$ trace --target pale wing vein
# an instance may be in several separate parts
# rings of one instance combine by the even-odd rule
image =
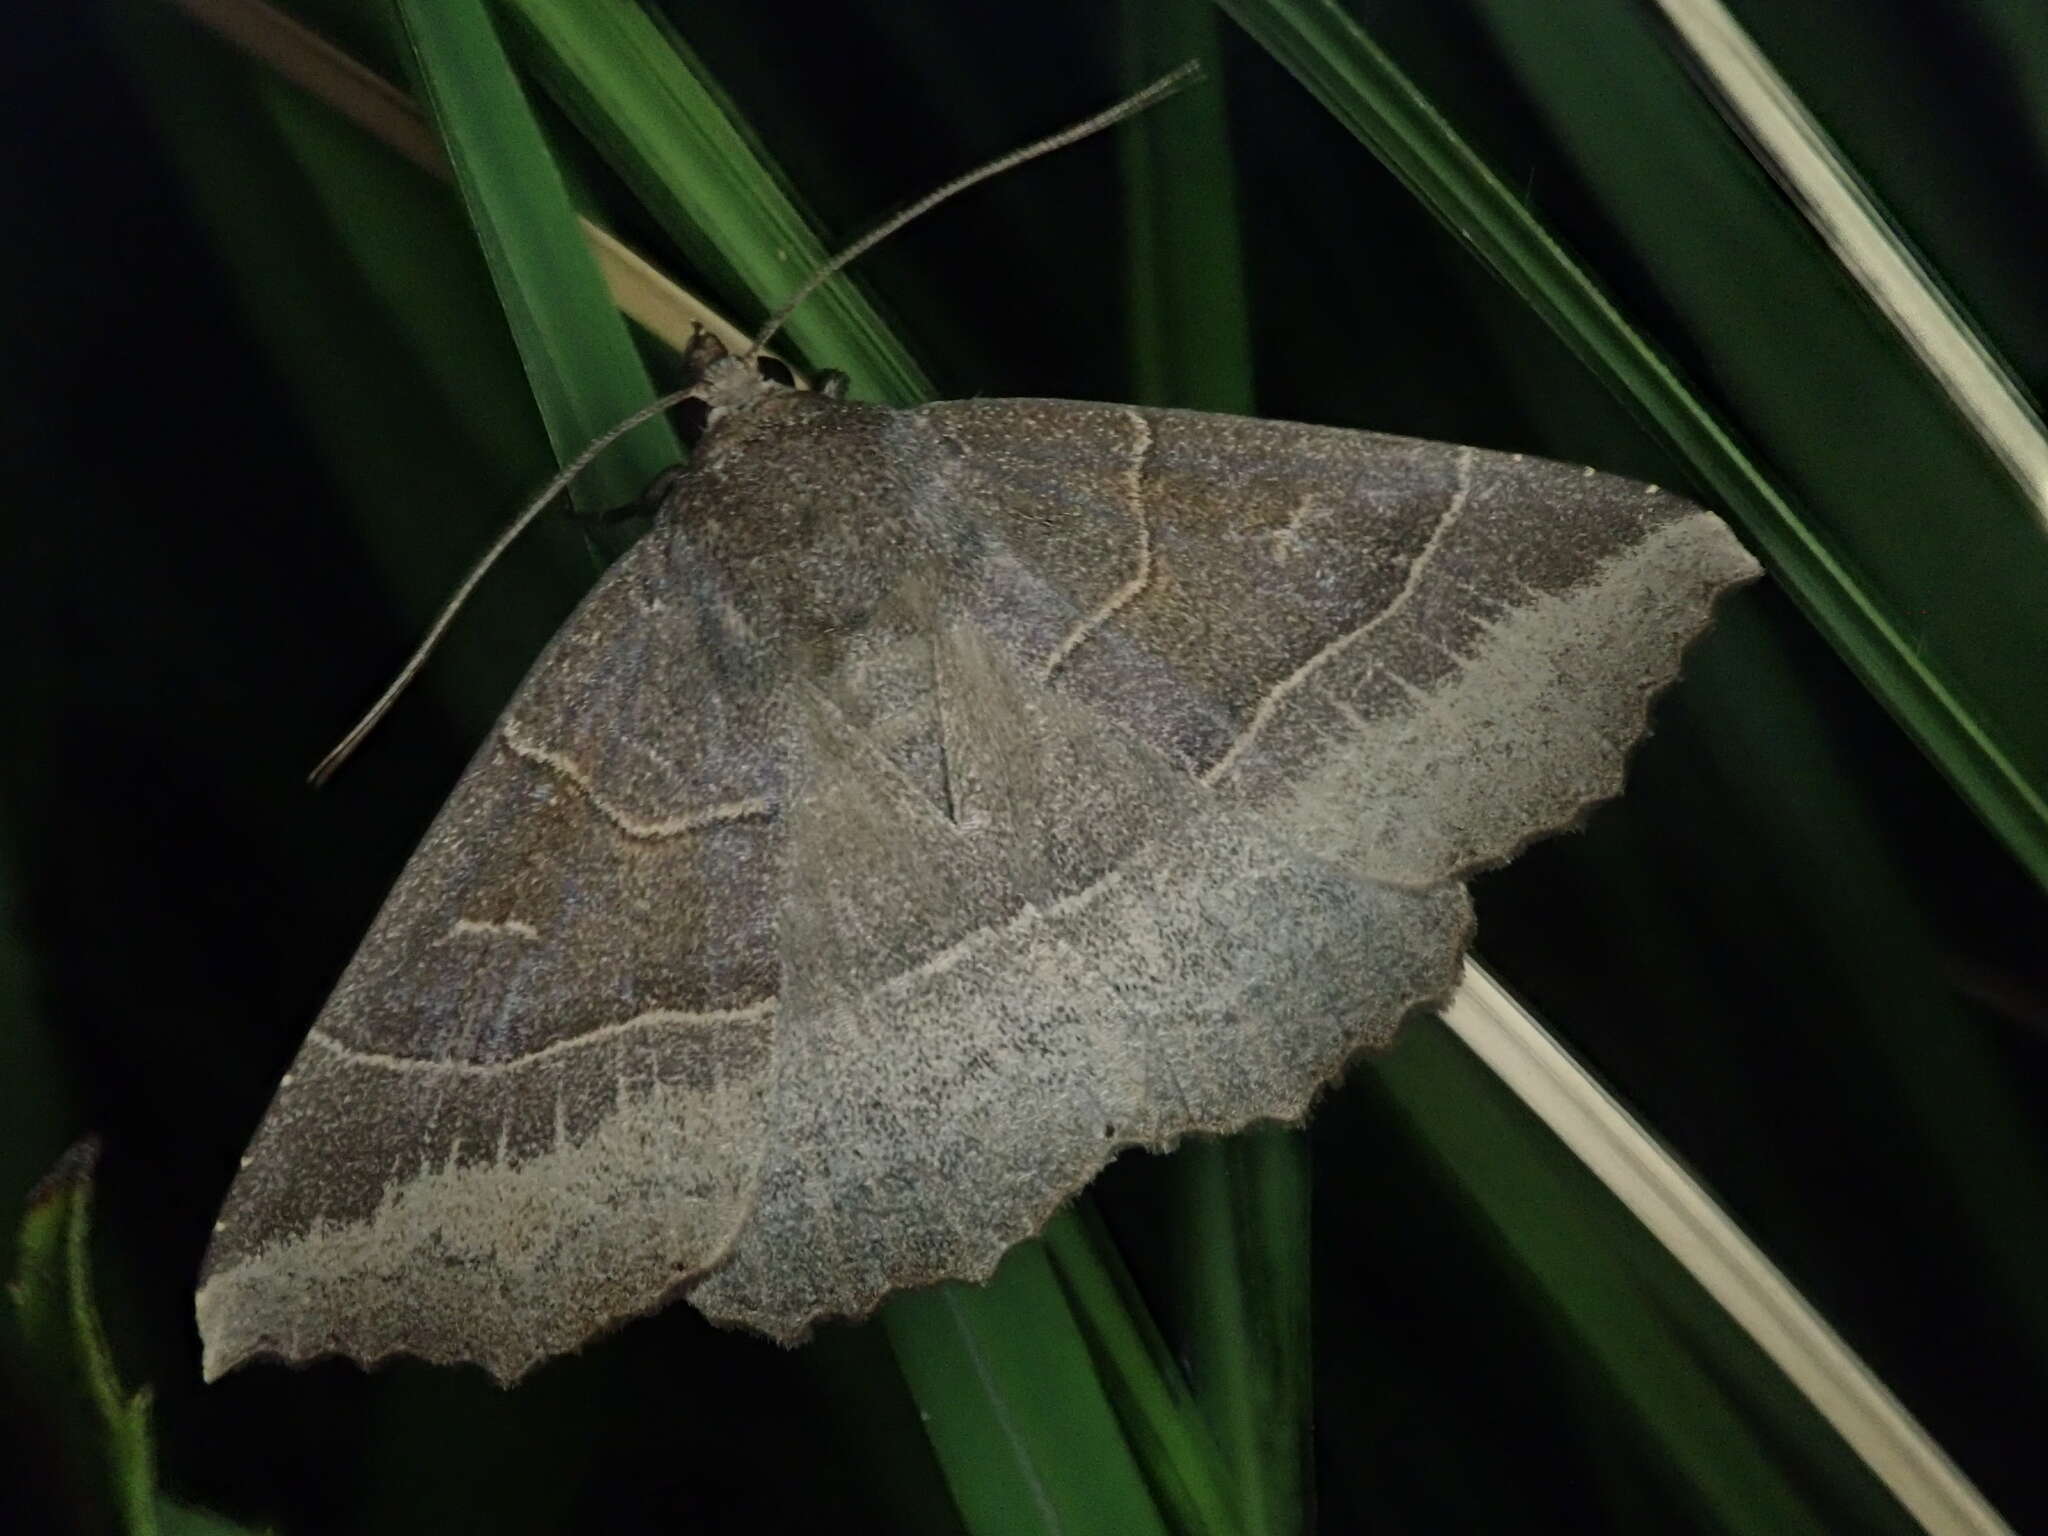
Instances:
[[[1324,668],[1400,614],[1415,595],[1436,556],[1467,504],[1472,487],[1473,449],[1460,449],[1456,463],[1456,486],[1445,511],[1405,574],[1402,584],[1388,603],[1370,618],[1318,650],[1262,697],[1248,722],[1217,762],[1201,775],[1202,783],[1213,783],[1230,770],[1255,743],[1282,706]]]
[[[632,1032],[670,1026],[690,1028],[753,1022],[774,1016],[778,1000],[770,997],[736,1009],[699,1012],[671,1009],[652,1009],[574,1037],[553,1043],[536,1051],[501,1062],[484,1063],[405,1056],[359,1049],[316,1027],[308,1033],[307,1040],[348,1061],[392,1071],[429,1073],[450,1076],[487,1077],[528,1066]]]
[[[1153,432],[1143,413],[1128,408],[1123,413],[1136,429],[1123,475],[1126,504],[1137,531],[1132,576],[1066,634],[1040,667],[1040,681],[1048,680],[1076,650],[1112,618],[1144,594],[1154,580],[1155,560],[1151,527],[1146,511],[1142,476],[1153,446]]]
[[[548,771],[580,792],[602,816],[628,837],[646,840],[660,840],[737,822],[772,819],[776,811],[772,802],[762,797],[746,797],[696,808],[685,813],[653,820],[638,817],[611,802],[598,790],[587,770],[575,759],[531,739],[516,719],[507,717],[500,727],[500,738],[513,754]]]

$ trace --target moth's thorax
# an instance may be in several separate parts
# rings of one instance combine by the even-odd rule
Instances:
[[[713,420],[663,512],[676,561],[709,563],[755,623],[771,627],[804,649],[837,654],[837,638],[868,628],[878,612],[900,606],[905,590],[958,542],[927,487],[929,455],[905,452],[905,437],[924,430],[915,414],[780,387],[748,376],[754,397]]]
[[[718,355],[705,364],[691,394],[707,407],[706,426],[735,411],[744,411],[769,393],[785,388],[762,377],[756,365],[744,356]]]

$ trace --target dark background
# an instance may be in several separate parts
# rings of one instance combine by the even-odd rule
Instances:
[[[0,762],[0,1193],[10,1204],[74,1136],[105,1138],[97,1198],[102,1298],[126,1379],[154,1387],[166,1484],[181,1496],[277,1529],[950,1529],[950,1506],[880,1332],[840,1328],[798,1355],[715,1333],[679,1307],[502,1395],[471,1372],[258,1367],[201,1388],[190,1284],[221,1193],[278,1074],[490,713],[595,567],[574,532],[550,529],[480,602],[451,673],[421,689],[330,791],[308,792],[302,776],[405,652],[421,612],[546,466],[534,439],[467,476],[423,448],[405,573],[365,537],[333,445],[238,271],[165,143],[162,69],[247,90],[240,65],[167,13],[60,6],[19,11],[0,70],[4,490],[5,760]],[[2048,1279],[2032,1223],[2048,1090],[2041,896],[1776,590],[1746,595],[1665,707],[1623,804],[1481,884],[1482,951],[1683,1155],[2018,1526],[2048,1511],[2036,1473],[2046,1339],[2011,1299]],[[1364,1072],[1318,1119],[1318,1384],[1323,1528],[1676,1527],[1697,1515],[1581,1359],[1551,1297]],[[1226,64],[1264,412],[1545,453],[1684,485],[1652,440],[1269,59],[1226,27]],[[1122,86],[1107,22],[1081,7],[705,8],[676,16],[837,239],[972,163],[1111,98]],[[1032,167],[905,234],[868,264],[873,288],[946,392],[1123,396],[1117,159],[1105,142]],[[1687,333],[1575,181],[1478,24],[1387,7],[1382,40],[1470,111],[1469,126],[1682,362]],[[1894,49],[1978,71],[1984,91],[1933,90],[1917,126],[2031,192],[1976,235],[1992,256],[2025,240],[2040,189],[1982,38],[1900,6],[1879,24]],[[331,389],[396,446],[468,430],[415,408],[406,337],[335,333]],[[25,1464],[9,1483],[47,1518],[73,1518],[41,1404],[23,1388],[6,1405]],[[1148,1171],[1113,1171],[1104,1199],[1146,1271]],[[1962,1075],[1988,1095],[1982,1114],[1923,1111],[1914,1089]],[[307,266],[298,343],[319,347],[333,273]],[[1990,302],[2024,371],[2041,314]],[[1940,1004],[1873,1044],[1871,1012],[1923,1008],[1925,985]],[[221,132],[253,132],[245,98],[223,97]],[[622,214],[621,231],[673,264],[661,236]],[[1874,866],[1895,902],[1844,885]]]

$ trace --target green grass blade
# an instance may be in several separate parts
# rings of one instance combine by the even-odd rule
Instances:
[[[1723,112],[1829,245],[1836,258],[1884,314],[1982,442],[2006,467],[2036,520],[2048,532],[2048,433],[2019,383],[1927,267],[1810,111],[1719,0],[1658,0],[1658,5],[1714,90]]]
[[[1486,6],[1490,21],[1592,192],[1682,320],[1687,341],[1752,439],[1801,487],[1808,515],[1826,526],[1891,614],[1909,616],[1912,642],[1962,684],[1970,715],[2033,761],[2028,784],[2041,787],[2038,653],[2048,611],[2048,557],[2030,501],[1911,347],[1847,281],[1836,252],[1757,176],[1751,151],[1697,93],[1665,34],[1635,7],[1588,0],[1567,30],[1514,6]],[[1723,685],[1732,704],[1699,741],[1731,783],[1768,761],[1772,783],[1750,789],[1753,848],[1801,876],[1799,971],[1824,978],[1813,999],[1847,1028],[1834,1042],[1837,1094],[1876,1087],[1917,1149],[1910,1159],[2013,1343],[2037,1366],[2048,1357],[2048,1316],[2038,1279],[2048,1255],[2047,1172],[2003,1033],[1959,1005],[1947,971],[1955,933],[1929,940],[1925,891],[1904,870],[1885,799],[1856,786],[1861,762],[1812,730],[1818,698],[1795,702],[1768,726],[1758,707],[1779,686],[1770,671],[1783,663],[1741,622],[1726,625],[1722,651],[1747,647],[1748,667]],[[1864,153],[1915,131],[1882,108],[1883,88],[1842,123],[1862,135]],[[1739,253],[1741,279],[1731,282],[1730,253]],[[1896,222],[1874,203],[1867,217]]]
[[[1313,1354],[1309,1302],[1310,1212],[1307,1140],[1296,1130],[1262,1125],[1225,1139],[1204,1138],[1184,1144],[1177,1154],[1179,1285],[1187,1366],[1195,1398],[1218,1440],[1246,1530],[1260,1532],[1301,1532],[1310,1513],[1309,1444]]]
[[[1847,1345],[1666,1150],[1475,961],[1442,1019],[1463,1044],[1491,1069],[1645,1226],[1683,1268],[1780,1369],[1927,1530],[1998,1532],[2006,1527],[1972,1485]]]
[[[246,1536],[251,1528],[207,1509],[187,1504],[160,1494],[155,1508],[158,1528],[162,1536]]]
[[[188,12],[235,47],[316,101],[322,102],[415,165],[439,177],[452,179],[454,172],[426,116],[403,92],[310,28],[257,0],[182,0]],[[579,221],[617,306],[652,335],[679,351],[687,346],[697,326],[711,330],[733,350],[748,339],[733,323],[659,274],[646,259],[586,216]]]
[[[1775,966],[1793,989],[1785,1002],[1803,1012],[1831,1011],[1833,1068],[1825,1088],[1843,1097],[1883,1102],[1892,1131],[1910,1128],[1908,1161],[1928,1187],[1927,1199],[1949,1219],[2006,1340],[2036,1362],[2048,1361],[2048,1296],[2038,1279],[2048,1266],[2048,1161],[2038,1131],[2038,1108],[2010,1070],[2009,1040],[1961,1004],[1950,973],[1953,957],[1925,925],[1922,902],[1886,822],[1889,794],[1855,782],[1856,755],[1832,741],[1817,722],[1824,706],[1817,690],[1801,686],[1753,615],[1731,612],[1717,631],[1718,649],[1697,659],[1694,697],[1718,702],[1709,720],[1681,726],[1695,741],[1692,769],[1745,785],[1748,880],[1779,893],[1783,906],[1765,906],[1753,894],[1731,905],[1777,933],[1783,956]],[[1716,993],[1714,1010],[1725,1017],[1745,1004],[1738,988]],[[1767,760],[1773,769],[1769,783],[1754,783],[1754,765]]]
[[[895,1298],[881,1313],[902,1369],[917,1399],[964,1520],[976,1536],[1074,1536],[1165,1536],[1166,1526],[1120,1429],[1042,1246],[1032,1242],[1011,1251],[985,1287],[948,1284]]]
[[[528,44],[524,51],[564,108],[687,254],[731,291],[751,297],[763,314],[775,306],[830,255],[785,179],[685,42],[628,0],[565,4],[560,0],[510,0]],[[847,371],[855,394],[907,405],[929,397],[929,383],[851,278],[842,273],[810,298],[788,322],[785,335],[813,362]]]
[[[1348,23],[1333,23],[1326,7],[1230,6],[1295,71],[1319,82],[1324,99],[1496,266],[1607,379],[1661,425],[1702,476],[1740,510],[1747,495],[1752,527],[1769,554],[1793,559],[1788,582],[1823,619],[1823,629],[1855,658],[1855,643],[1877,639],[1893,650],[1892,681],[1922,666],[1914,647],[1898,639],[1897,600],[1881,586],[1852,586],[1808,525],[1816,515],[1805,511],[1797,521],[1681,390],[1644,341],[1636,339],[1589,283],[1467,151],[1439,116]],[[1995,1182],[1979,1175],[1988,1140],[2008,1151],[2024,1142],[1996,1129],[2010,1124],[1997,1111],[1999,1096],[1982,1094],[1982,1072],[1973,1086],[1966,1067],[1974,1031],[1964,1026],[1941,1034],[1948,1044],[1935,1064],[1922,1046],[1908,1051],[1922,1065],[1916,1073],[1901,1058],[1901,1081],[1920,1079],[1916,1106],[1927,1113],[1927,1141],[1941,1163],[1953,1164],[1961,1198],[1995,1191]],[[1979,794],[1975,802],[2023,857],[2030,856],[2028,821],[2037,798],[2033,780],[1995,750],[1972,756],[1990,737],[1981,720],[1961,708],[1949,687],[1938,708],[1947,712],[1921,732],[1923,739],[1946,732],[1954,751],[1943,762],[1960,781],[1981,769],[2006,786]],[[1559,79],[1583,52],[1581,30],[1611,42],[1614,32],[1578,16],[1568,28],[1559,19],[1501,5],[1494,24],[1514,39],[1511,55],[1521,67],[1536,52],[1529,33],[1546,32],[1546,62]],[[2022,1213],[2009,1211],[2004,1222],[1989,1211],[1977,1234],[1987,1246],[1988,1272],[2009,1288],[2016,1315],[2031,1322],[2036,1312],[2018,1282],[2035,1262]],[[1702,1433],[1683,1394],[1661,1404],[1643,1377],[1629,1386],[1649,1424],[1669,1416],[1699,1457],[1688,1474],[1715,1499],[1730,1470],[1707,1453],[1717,1436]],[[1615,81],[1635,78],[1631,69],[1608,59],[1556,88],[1560,112],[1602,100]],[[1648,102],[1639,102],[1635,112],[1616,111],[1606,152],[1616,163],[1633,160],[1639,141],[1666,141],[1672,136],[1652,126]],[[1473,1163],[1459,1163],[1462,1174],[1481,1185],[1500,1176],[1480,1149],[1467,1149]],[[1827,625],[1827,609],[1839,598],[1849,605],[1849,618],[1864,624],[1862,635]],[[1879,1014],[1874,1036],[1887,1036],[1905,993],[1893,993],[1890,1007],[1872,997]],[[1649,249],[1658,245],[1653,220],[1643,218],[1631,232]],[[1447,1101],[1433,1111],[1415,1103],[1415,1119],[1464,1113]],[[1965,1111],[1978,1105],[1978,1128],[1952,1123],[1951,1109]],[[2025,1167],[2031,1160],[2023,1155],[1992,1160],[1988,1167]],[[1637,1357],[1633,1349],[1608,1355],[1618,1369]],[[1889,666],[1881,652],[1864,670],[1869,677]],[[1555,1284],[1590,1284],[1559,1269]],[[1696,178],[1668,176],[1677,188],[1696,188]],[[1668,100],[1673,82],[1663,79],[1653,97]],[[1901,1018],[1904,1031],[1925,1043],[1926,1035]],[[1693,231],[1692,245],[1709,246],[1703,231]],[[1854,891],[1871,891],[1867,873]],[[1830,487],[1826,475],[1814,475],[1816,485]],[[1748,257],[1748,242],[1730,242]]]
[[[652,383],[584,241],[564,183],[481,0],[399,0],[397,10],[410,41],[423,95],[444,143],[557,458],[566,461],[609,427],[654,398]],[[591,468],[577,504],[598,509],[625,504],[682,454],[671,430],[659,419],[638,428]]]
[[[1856,1459],[1816,1424],[1794,1444],[1808,1454],[1823,1446],[1820,1469],[1785,1458],[1786,1439],[1762,1430],[1758,1400],[1783,1389],[1773,1368],[1754,1351],[1722,1339],[1696,1351],[1674,1326],[1663,1292],[1691,1284],[1670,1258],[1531,1115],[1499,1079],[1441,1026],[1420,1022],[1374,1070],[1391,1109],[1442,1164],[1547,1296],[1576,1360],[1589,1369],[1587,1418],[1643,1438],[1675,1471],[1677,1483],[1695,1503],[1691,1522],[1719,1531],[1767,1534],[1913,1530],[1912,1523]]]
[[[1632,3],[1590,0],[1570,29],[1543,25],[1524,8],[1487,1],[1482,8],[1604,208],[1609,209],[1654,276],[1743,433],[1801,493],[1801,512],[1919,661],[1939,697],[1894,690],[1821,617],[1823,629],[2037,878],[2044,878],[2041,830],[2048,789],[2048,714],[2031,706],[2048,598],[2048,551],[2032,499],[1986,448],[1919,357],[1847,281],[1840,261],[1782,198],[1759,196],[1753,155],[1690,84],[1693,78],[1653,19]],[[1796,570],[1787,582],[1812,615],[1822,614]],[[1739,252],[1743,281],[1730,283],[1729,252]]]
[[[130,1395],[121,1384],[93,1295],[89,1244],[92,1180],[98,1149],[91,1141],[72,1147],[29,1197],[16,1244],[16,1269],[8,1291],[33,1376],[79,1463],[82,1489],[127,1536],[155,1536],[157,1525],[156,1463],[147,1388]]]
[[[1227,88],[1214,13],[1206,0],[1122,1],[1125,86],[1134,90],[1192,57],[1203,62],[1204,78],[1177,96],[1120,127],[1128,256],[1127,303],[1133,398],[1145,403],[1245,414],[1255,411],[1251,330],[1226,110]]]
[[[0,1199],[11,1203],[36,1185],[75,1115],[59,1050],[44,1019],[31,941],[18,925],[19,865],[11,827],[0,828],[0,1019],[7,1021],[0,1031],[0,1120],[12,1133],[0,1143]],[[13,1272],[17,1231],[0,1230],[0,1272]],[[29,736],[19,737],[18,771],[41,773],[42,764],[33,762]],[[17,716],[17,730],[29,722]]]
[[[1092,1205],[1085,1198],[1053,1218],[1041,1238],[1089,1344],[1111,1404],[1172,1530],[1185,1536],[1228,1536],[1260,1527],[1247,1526],[1238,1513],[1239,1490],[1203,1410],[1182,1375],[1181,1366],[1152,1322]]]
[[[1892,797],[1859,782],[1869,738],[1841,739],[1830,688],[1854,687],[1787,606],[1761,590],[1725,607],[1631,767],[1630,796],[1597,817],[1584,836],[1558,842],[1481,885],[1482,945],[1491,961],[1571,1031],[1573,1046],[1614,1076],[1639,1114],[1709,1173],[1717,1195],[1964,1466],[2002,1506],[2014,1503],[2010,1470],[1986,1452],[1983,1426],[1930,1386],[1900,1338],[1932,1341],[1922,1316],[1930,1306],[1990,1318],[2006,1381],[2033,1379],[2048,1319],[2037,1280],[2048,1252],[2039,1138],[2012,1070],[2010,1031],[1960,1005],[1950,989],[1892,828]],[[1796,1399],[1760,1427],[1780,1460],[1824,1469],[1833,1433]],[[1733,1334],[1733,1321],[1702,1321],[1719,1303],[1689,1283],[1656,1294],[1689,1335]],[[1775,1370],[1739,1337],[1731,1352],[1695,1347],[1707,1368],[1727,1379]],[[1876,718],[1863,721],[1926,791],[1945,801],[1948,792]],[[1943,1277],[1936,1302],[1910,1272],[1930,1254]],[[1448,1079],[1436,1115],[1466,1116],[1462,1086]],[[1964,1359],[1987,1344],[1981,1335],[1932,1346]],[[1460,1171],[1479,1183],[1509,1175],[1480,1163]],[[1947,811],[1993,855],[1992,843],[1952,804]],[[1792,1395],[1759,1379],[1750,1394],[1772,1401]]]
[[[2048,885],[2048,772],[2048,715],[1986,708],[1985,699],[2007,697],[2011,686],[1987,674],[2011,669],[2010,636],[1983,646],[1935,644],[1919,611],[1910,634],[1903,620],[1909,604],[1881,591],[1839,554],[1813,513],[1790,505],[1645,339],[1361,28],[1328,0],[1221,0],[1219,4],[1308,87],[1548,322],[1601,377],[1655,425],[1722,506],[1740,521],[1811,619],[2035,876]],[[1521,63],[1586,68],[1587,39],[1617,49],[1616,35],[1640,33],[1640,22],[1611,11],[1608,24],[1583,19],[1564,31],[1553,8],[1486,7]],[[1579,93],[1598,105],[1628,161],[1659,137],[1618,107],[1640,55],[1633,54],[1601,72],[1615,89]],[[2012,591],[1946,617],[1981,626],[2008,612],[2040,612],[2041,598]],[[2045,575],[2026,557],[1994,567],[1971,556],[1978,580],[2039,587]],[[1647,221],[1631,233],[1674,252],[1678,241],[1658,240]],[[1711,280],[1726,289],[1727,272],[1700,273],[1702,295]],[[1674,187],[1662,203],[1683,201]]]
[[[166,117],[179,123],[200,204],[270,350],[281,360],[298,411],[353,515],[361,548],[376,565],[398,618],[390,642],[397,655],[440,607],[454,583],[508,515],[555,467],[526,373],[462,206],[435,177],[382,148],[295,86],[238,65],[190,28],[153,8],[137,11],[136,27],[151,29],[137,50],[227,107],[210,114],[167,104]],[[445,640],[421,684],[472,741],[489,727],[535,651],[589,579],[589,557],[565,521],[545,518],[505,560]],[[339,736],[352,699],[335,694],[319,736]],[[323,743],[306,738],[298,749],[315,758]],[[303,302],[306,289],[327,296],[322,305]]]

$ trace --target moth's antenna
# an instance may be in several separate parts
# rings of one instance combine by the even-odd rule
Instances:
[[[495,562],[542,512],[614,441],[690,396],[695,383],[663,396],[618,422],[580,451],[502,531],[446,601],[428,631],[386,690],[347,735],[323,758],[308,777],[314,786],[322,785],[372,731],[421,669],[459,610]]]
[[[690,397],[698,387],[695,382],[660,398],[621,420],[583,448],[498,535],[445,603],[418,646],[377,701],[308,776],[312,785],[323,785],[377,725],[420,671],[459,611],[492,566],[537,517],[611,444],[633,429]],[[1073,143],[1144,110],[1195,80],[1201,74],[1199,61],[1190,61],[1120,102],[1061,131],[1002,156],[938,188],[814,270],[763,327],[742,356],[756,356],[796,308],[823,283],[882,240],[961,191],[1023,163]]]
[[[941,186],[837,254],[812,273],[768,320],[754,338],[747,355],[759,353],[797,308],[826,281],[887,237],[962,191],[1021,164],[1067,146],[1145,110],[1194,81],[1201,73],[1200,61],[1191,60],[1117,104],[1038,141],[1005,154]]]

